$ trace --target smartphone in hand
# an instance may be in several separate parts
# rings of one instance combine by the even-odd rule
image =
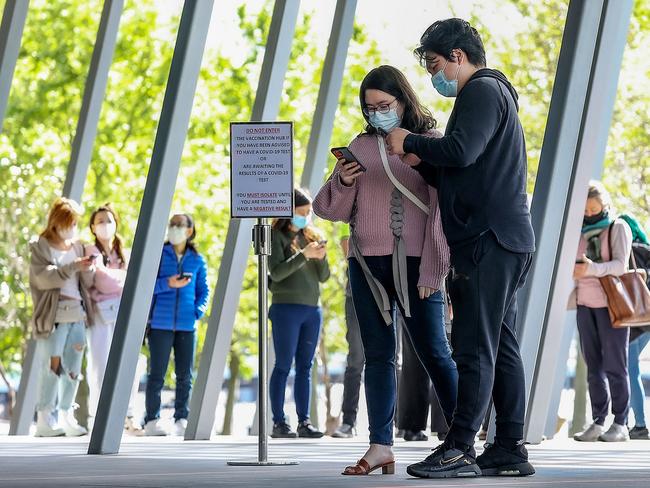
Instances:
[[[359,169],[365,173],[366,169],[356,156],[352,153],[348,147],[335,147],[331,149],[332,154],[338,159],[345,159],[349,163],[355,162],[359,165]]]
[[[188,272],[183,272],[180,274],[180,278],[183,279],[191,279],[193,275],[192,273]]]

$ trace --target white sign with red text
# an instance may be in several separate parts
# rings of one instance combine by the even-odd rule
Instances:
[[[230,127],[231,181],[231,218],[292,218],[293,212],[293,122],[263,122],[237,123],[233,122]]]

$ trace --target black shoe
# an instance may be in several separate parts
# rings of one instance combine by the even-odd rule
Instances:
[[[344,423],[331,435],[334,438],[353,438],[356,434],[356,430],[354,426],[350,424]]]
[[[413,464],[407,467],[407,473],[412,476],[423,478],[444,478],[467,477],[475,477],[481,475],[481,471],[476,462],[474,449],[472,448],[467,452],[455,448],[444,443],[434,449],[433,453],[424,460],[418,463]]]
[[[274,424],[271,436],[273,438],[296,438],[297,434],[291,430],[289,425],[285,422],[282,422]]]
[[[297,430],[298,437],[303,438],[320,438],[324,436],[323,432],[318,431],[314,426],[309,423],[309,421],[299,422]]]
[[[484,452],[475,459],[484,476],[529,476],[535,474],[535,469],[528,461],[528,453],[522,441],[514,450],[507,449],[498,445],[492,444],[486,444]]]
[[[416,431],[406,430],[404,434],[404,440],[407,441],[426,441],[428,440],[428,436],[422,431]]]
[[[645,427],[639,427],[635,426],[635,427],[629,430],[629,438],[632,440],[649,440],[650,438],[648,429]]]

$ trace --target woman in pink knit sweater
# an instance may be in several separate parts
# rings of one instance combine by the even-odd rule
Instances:
[[[369,72],[360,86],[360,106],[367,124],[363,133],[350,143],[349,148],[359,162],[339,160],[332,175],[319,192],[313,203],[314,212],[324,219],[349,223],[351,228],[349,270],[354,304],[359,322],[366,361],[365,372],[365,387],[369,419],[370,447],[356,465],[346,467],[344,475],[365,475],[381,467],[384,474],[394,473],[393,428],[396,394],[395,354],[396,346],[394,319],[397,306],[405,318],[407,334],[434,385],[449,424],[455,407],[457,380],[457,372],[445,334],[442,286],[449,267],[449,252],[441,224],[435,189],[428,186],[418,173],[395,156],[386,155],[383,135],[399,125],[412,132],[439,137],[432,114],[420,104],[414,92],[401,72],[391,66],[381,66]]]

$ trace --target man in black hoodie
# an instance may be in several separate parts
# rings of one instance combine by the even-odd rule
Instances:
[[[408,473],[419,477],[440,478],[481,475],[488,476],[522,476],[534,474],[523,441],[523,428],[525,416],[525,388],[524,371],[516,335],[517,292],[523,285],[529,269],[535,245],[526,192],[527,165],[524,136],[518,116],[517,94],[502,72],[486,68],[484,47],[477,31],[461,18],[435,22],[423,35],[416,53],[432,77],[432,85],[442,96],[457,97],[443,138],[435,139],[395,128],[386,138],[390,153],[403,155],[403,161],[412,166],[433,186],[437,188],[443,226],[451,251],[452,268],[450,290],[454,311],[452,347],[459,374],[457,405],[446,441],[424,460],[408,467]],[[492,395],[496,412],[496,441],[477,459],[473,446],[476,433],[480,428]]]

